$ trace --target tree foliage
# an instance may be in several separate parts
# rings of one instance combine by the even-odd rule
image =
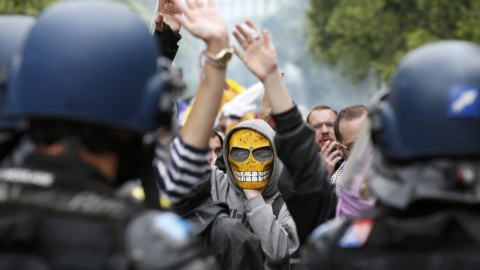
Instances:
[[[315,62],[310,51],[308,50],[307,41],[305,30],[308,26],[308,22],[304,15],[308,7],[308,0],[299,0],[295,1],[283,1],[283,5],[272,15],[263,20],[261,28],[268,28],[275,44],[279,60],[279,67],[281,71],[285,72],[284,80],[292,97],[298,105],[303,105],[307,110],[303,112],[307,114],[310,109],[318,105],[323,104],[328,105],[339,110],[347,106],[358,104],[367,104],[370,96],[378,89],[375,78],[369,77],[365,80],[358,81],[354,86],[350,81],[341,76],[341,72],[338,67],[329,67],[322,62]]]
[[[367,77],[372,71],[383,80],[388,81],[392,75],[396,65],[407,52],[422,44],[437,40],[448,39],[456,39],[480,42],[480,27],[478,23],[480,15],[480,1],[476,0],[325,0],[310,0],[310,7],[306,14],[309,22],[308,32],[310,48],[318,59],[334,65],[341,63],[344,68],[344,74],[357,81]]]
[[[24,15],[35,16],[42,10],[46,7],[52,4],[57,2],[61,2],[63,0],[0,0],[0,14],[19,14]],[[156,0],[112,0],[115,2],[119,2],[124,4],[128,6],[135,12],[147,23],[149,23],[156,4]]]
[[[59,0],[2,0],[0,3],[0,14],[19,14],[33,16],[37,15],[37,13],[47,6]]]

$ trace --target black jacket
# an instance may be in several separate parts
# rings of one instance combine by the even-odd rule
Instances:
[[[317,148],[314,141],[315,132],[304,122],[296,106],[291,109],[281,114],[273,114],[272,116],[276,124],[277,130],[275,141],[279,157],[283,161],[285,168],[278,183],[280,191],[283,195],[288,208],[296,224],[300,243],[303,244],[308,236],[316,227],[335,216],[337,200],[335,192],[335,187],[331,184],[329,174],[325,163],[318,152]]]

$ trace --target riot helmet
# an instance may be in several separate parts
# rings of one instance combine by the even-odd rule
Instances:
[[[153,157],[155,137],[150,135],[163,125],[170,123],[171,119],[169,115],[173,106],[169,85],[172,78],[167,75],[158,58],[157,47],[144,22],[122,3],[83,1],[81,2],[64,2],[50,6],[40,14],[26,41],[21,60],[12,65],[8,85],[8,107],[10,115],[29,119],[29,133],[36,143],[50,144],[68,137],[68,142],[79,142],[92,152],[108,151],[118,154],[120,162],[115,183],[119,184],[128,179],[142,178],[142,171],[150,171]]]
[[[407,54],[398,66],[391,84],[391,91],[383,95],[374,102],[370,115],[372,123],[372,138],[378,155],[374,162],[369,184],[373,192],[381,203],[399,209],[405,209],[415,202],[424,200],[463,204],[480,204],[479,156],[480,158],[480,46],[464,41],[440,41],[424,45]]]
[[[480,155],[480,46],[464,41],[440,41],[421,46],[407,54],[397,67],[391,85],[391,91],[380,104],[380,113],[381,130],[377,133],[383,155],[388,159],[403,160],[425,157]]]
[[[9,109],[11,115],[31,118],[64,119],[98,124],[141,133],[157,129],[162,123],[157,113],[164,85],[161,73],[157,71],[157,48],[144,22],[126,7],[120,4],[104,2],[69,2],[53,5],[42,12],[27,38],[21,61],[18,66],[12,67],[9,86]]]

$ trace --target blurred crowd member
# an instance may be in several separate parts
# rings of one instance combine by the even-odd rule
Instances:
[[[296,224],[300,242],[302,242],[315,227],[327,220],[334,217],[335,212],[336,198],[333,185],[329,182],[329,174],[325,164],[318,152],[314,141],[315,132],[303,120],[300,113],[290,97],[278,68],[276,49],[271,40],[267,30],[264,30],[263,35],[249,21],[248,23],[257,33],[254,37],[242,32],[242,39],[237,32],[233,32],[245,52],[244,53],[236,49],[236,53],[249,69],[253,73],[262,81],[272,110],[272,116],[276,124],[277,132],[275,139],[278,155],[287,168],[283,173],[287,173],[286,177],[280,177],[278,185],[287,205]],[[325,201],[329,203],[318,204]],[[237,29],[242,30],[238,25]]]
[[[261,101],[264,90],[261,83],[257,83],[251,86],[246,89],[232,79],[226,79],[219,110],[214,123],[214,127],[221,130],[225,133],[243,121],[255,119],[254,108],[255,110]],[[179,122],[184,124],[190,113],[194,102],[195,102],[195,98],[193,98],[190,103],[179,115]]]
[[[373,146],[370,139],[370,122],[366,119],[364,124],[359,132],[355,141],[355,150],[350,154],[347,162],[345,163],[343,172],[339,179],[338,200],[336,210],[336,219],[343,219],[356,216],[366,211],[373,210],[375,199],[369,191],[368,187],[369,179],[368,179],[372,164],[376,156]]]
[[[316,229],[302,256],[305,269],[478,269],[480,262],[478,255],[480,251],[480,139],[480,75],[480,45],[463,41],[440,41],[421,46],[406,55],[398,65],[391,84],[391,91],[374,104],[369,117],[371,121],[370,135],[377,156],[373,161],[368,183],[370,190],[377,200],[376,210],[342,222],[328,223]]]
[[[263,85],[259,82],[245,89],[242,88],[242,92],[239,93],[230,100],[225,103],[222,102],[219,113],[216,120],[215,125],[220,127],[227,132],[241,122],[247,120],[255,119],[253,112],[261,102],[264,91]],[[230,79],[229,88],[233,88],[236,84],[232,84],[232,80]],[[223,99],[225,101],[225,94]],[[238,86],[235,88],[239,88]]]
[[[336,149],[336,141],[334,129],[334,123],[338,113],[337,111],[326,105],[319,105],[312,109],[312,111],[307,115],[306,122],[315,130],[315,136],[314,140],[318,148],[318,150],[326,163],[329,174],[332,176],[344,161],[344,158],[340,154],[341,152]]]
[[[214,256],[221,269],[259,269],[263,268],[265,258],[260,240],[256,237],[238,220],[229,217],[229,205],[225,204],[226,199],[211,198],[216,194],[218,184],[225,186],[218,188],[222,193],[231,184],[226,180],[218,183],[214,180],[226,175],[221,171],[217,170],[209,164],[209,140],[222,97],[225,84],[226,68],[232,54],[228,41],[228,30],[212,0],[206,5],[199,1],[187,1],[186,5],[177,0],[172,1],[187,17],[175,16],[181,25],[195,36],[203,40],[207,44],[204,72],[205,78],[201,82],[190,113],[178,137],[176,137],[165,155],[158,151],[159,156],[156,164],[159,178],[158,184],[161,190],[162,198],[167,197],[172,203],[174,209],[193,223],[197,232],[205,237],[205,248],[208,253]],[[237,203],[233,208],[241,206],[244,213],[241,199],[237,198]],[[232,189],[236,196],[238,191]],[[171,157],[166,160],[162,157]]]
[[[149,170],[152,175],[153,143],[147,144],[143,137],[171,120],[160,117],[159,104],[165,91],[163,75],[157,67],[157,52],[155,43],[141,19],[123,5],[105,2],[68,2],[52,6],[43,11],[28,36],[20,61],[12,64],[7,89],[9,110],[13,116],[25,118],[29,121],[27,132],[36,145],[35,151],[28,155],[21,166],[0,166],[2,236],[0,269],[211,269],[185,220],[172,213],[144,209],[115,196],[115,188],[127,180],[139,177]]]
[[[187,6],[182,6],[182,11],[186,14],[188,19],[178,18],[184,27],[198,37],[206,41],[207,47],[205,70],[205,79],[200,85],[190,114],[179,136],[172,142],[170,166],[164,166],[169,163],[158,163],[159,173],[162,179],[160,185],[168,195],[176,208],[186,204],[192,207],[203,205],[197,198],[192,198],[192,194],[201,190],[213,201],[227,203],[230,210],[230,223],[235,222],[252,231],[251,235],[258,239],[261,244],[261,256],[265,256],[264,265],[259,267],[266,269],[289,269],[289,256],[294,253],[298,247],[295,224],[287,209],[277,188],[277,182],[282,165],[276,154],[275,145],[273,141],[274,132],[264,120],[243,121],[228,132],[223,145],[223,155],[227,171],[227,174],[208,164],[208,142],[221,99],[227,64],[233,50],[228,45],[228,30],[211,0],[207,7],[199,2],[187,1]],[[243,245],[239,243],[228,243],[206,240],[216,245],[211,247],[221,252],[217,258],[230,249],[230,245]],[[209,237],[216,238],[220,230],[214,223]],[[233,256],[256,258],[253,254],[247,254],[243,251]],[[238,33],[233,33],[241,45],[246,41]],[[246,39],[251,37],[237,24],[237,28]],[[231,264],[224,268],[233,268]],[[275,204],[279,206],[277,212]]]
[[[226,135],[221,130],[217,129],[215,129],[212,133],[209,140],[209,154],[210,152],[209,161],[210,165],[214,166],[217,158],[217,157],[222,150],[224,141]]]
[[[345,108],[341,110],[336,119],[334,123],[334,129],[336,140],[336,147],[341,153],[344,159],[340,166],[334,173],[332,176],[331,181],[336,187],[336,192],[338,195],[339,186],[339,182],[344,169],[345,164],[349,157],[353,148],[356,139],[361,127],[364,123],[368,113],[367,107],[363,105],[354,105]]]

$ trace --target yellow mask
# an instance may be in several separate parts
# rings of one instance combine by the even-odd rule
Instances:
[[[267,185],[272,175],[274,158],[272,146],[267,138],[263,135],[251,129],[241,129],[234,132],[231,136],[229,142],[229,149],[228,160],[231,167],[233,176],[237,184],[243,189],[259,189]]]

